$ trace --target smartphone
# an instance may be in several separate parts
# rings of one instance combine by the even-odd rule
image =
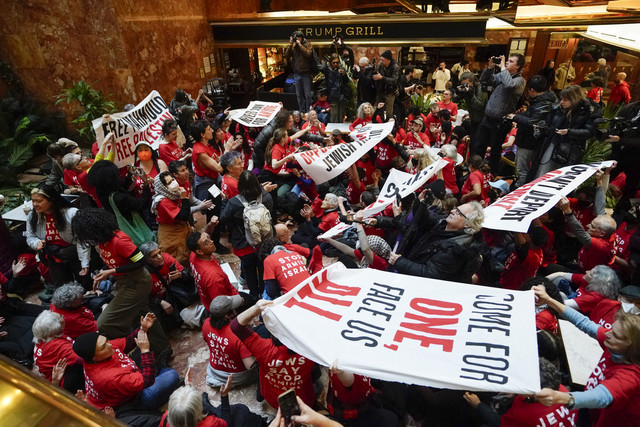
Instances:
[[[296,397],[295,390],[292,388],[287,391],[283,393],[278,396],[278,401],[282,417],[284,418],[286,426],[296,425],[298,424],[292,424],[291,417],[294,415],[300,415],[301,413]]]
[[[493,63],[496,64],[500,64],[502,60],[500,57],[493,57],[492,60]]]
[[[176,264],[174,263],[170,265],[169,270],[171,272],[176,271],[177,269]]]

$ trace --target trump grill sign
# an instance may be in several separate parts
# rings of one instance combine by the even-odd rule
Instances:
[[[338,262],[321,271],[276,300],[263,314],[267,328],[288,347],[320,364],[329,366],[336,358],[341,369],[380,379],[441,388],[497,392],[532,393],[540,389],[533,291],[514,291],[414,277],[368,269],[347,269]]]

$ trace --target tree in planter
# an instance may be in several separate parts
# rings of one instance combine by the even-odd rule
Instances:
[[[110,101],[111,95],[105,95],[84,81],[75,82],[72,87],[63,90],[61,94],[57,96],[56,105],[62,102],[65,102],[70,105],[76,101],[83,109],[77,113],[77,117],[71,122],[79,127],[78,132],[84,138],[86,143],[90,145],[95,141],[96,136],[91,122],[105,114],[110,114],[117,111],[114,101]]]

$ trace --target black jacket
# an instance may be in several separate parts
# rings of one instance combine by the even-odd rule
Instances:
[[[360,71],[356,73],[355,71],[351,74],[356,76],[357,82],[358,101],[358,105],[367,102],[373,104],[375,103],[376,93],[375,82],[372,78],[374,71],[374,67],[370,65],[364,68],[360,68]]]
[[[383,78],[379,80],[375,81],[377,92],[378,95],[387,94],[394,94],[398,88],[398,81],[400,74],[400,66],[395,60],[391,60],[391,61],[388,67],[384,67],[381,61],[377,68],[377,72],[383,76]]]
[[[244,210],[244,206],[238,195],[224,203],[221,211],[220,222],[226,226],[229,232],[229,236],[228,239],[232,246],[235,250],[246,248],[249,244],[246,240],[243,214]],[[263,190],[262,193],[262,202],[267,209],[271,212],[273,212],[273,201],[271,195]]]
[[[595,130],[594,119],[595,107],[587,100],[583,100],[568,114],[558,103],[550,112],[547,117],[547,132],[545,144],[553,143],[555,144],[568,143],[584,147],[586,140],[592,136]],[[558,135],[555,131],[559,129],[568,129],[567,135]]]
[[[534,126],[546,121],[547,115],[557,101],[556,95],[552,91],[547,91],[529,100],[530,104],[525,113],[517,114],[513,117],[512,121],[518,124],[518,130],[516,135],[515,144],[519,147],[527,149],[533,149],[538,148],[545,135],[543,132],[537,139],[534,135]]]
[[[343,101],[349,98],[350,94],[350,91],[348,87],[348,77],[346,73],[342,74],[337,70],[334,69],[326,63],[324,63],[320,70],[325,75],[325,79],[327,94],[327,98],[330,102]]]

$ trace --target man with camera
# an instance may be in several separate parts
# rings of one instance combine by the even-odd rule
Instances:
[[[460,77],[460,85],[456,88],[457,100],[458,104],[461,100],[465,100],[471,123],[471,131],[469,135],[472,141],[475,141],[475,137],[478,129],[485,115],[485,108],[487,103],[488,97],[487,93],[482,90],[482,86],[473,72],[469,71],[470,72],[464,72]]]
[[[311,44],[304,38],[304,34],[300,31],[295,31],[289,39],[289,44],[284,52],[285,59],[290,59],[294,75],[294,83],[300,111],[307,112],[312,104],[312,75],[311,77],[313,58],[313,50]]]
[[[524,91],[526,83],[520,72],[525,63],[524,55],[518,54],[513,54],[506,59],[505,56],[491,57],[488,65],[483,72],[480,79],[482,83],[494,87],[492,94],[485,108],[485,117],[479,127],[473,149],[473,154],[484,156],[488,145],[491,149],[489,164],[492,171],[497,171],[501,156],[501,147],[507,133],[512,127],[510,120],[505,120],[505,116],[515,112],[518,107],[518,102]],[[497,65],[500,72],[494,72]]]
[[[344,69],[341,65],[339,55],[334,53],[330,58],[330,66],[325,63],[319,70],[325,75],[326,89],[328,93],[327,98],[330,104],[330,121],[333,123],[342,123],[344,120],[346,106],[351,94],[348,85],[348,78]]]
[[[392,52],[386,49],[382,54],[376,72],[372,77],[376,84],[377,93],[375,105],[383,102],[387,119],[393,117],[393,106],[396,95],[398,92],[398,81],[400,74],[400,66],[392,57]]]
[[[622,108],[616,118],[611,120],[609,128],[609,137],[605,140],[612,143],[612,157],[619,162],[613,172],[613,178],[623,171],[626,175],[626,182],[623,192],[623,196],[618,206],[624,209],[630,198],[634,198],[640,184],[640,102],[634,102]]]
[[[516,123],[518,127],[515,142],[517,146],[516,157],[516,163],[518,178],[516,186],[520,187],[527,182],[527,175],[536,155],[537,150],[543,142],[546,132],[546,117],[553,105],[557,102],[557,98],[553,92],[548,90],[548,84],[545,77],[538,75],[534,75],[529,81],[526,88],[525,93],[529,101],[529,106],[526,111],[516,114],[508,114],[507,118]]]

